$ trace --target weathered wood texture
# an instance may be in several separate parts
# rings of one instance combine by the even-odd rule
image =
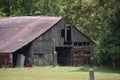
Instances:
[[[0,67],[11,67],[12,63],[12,55],[10,54],[0,54]]]
[[[79,31],[74,27],[71,27],[72,35],[72,40],[75,42],[89,42],[90,41],[84,34]]]
[[[34,64],[37,65],[41,66],[46,65],[53,65],[54,61],[53,57],[54,59],[54,50],[56,46],[62,46],[63,42],[63,40],[61,36],[61,30],[65,28],[65,24],[64,20],[62,20],[59,22],[50,29],[45,33],[38,37],[32,44],[32,48],[31,48],[33,56],[32,57],[34,60]],[[40,56],[41,55],[43,56]]]
[[[31,57],[35,60],[33,61],[35,65],[40,65],[38,66],[47,65],[53,65],[54,63],[54,50],[59,47],[59,50],[57,52],[57,57],[56,61],[60,64],[58,65],[82,65],[91,63],[88,61],[90,61],[90,57],[93,56],[93,46],[92,48],[93,43],[90,39],[74,27],[66,27],[66,25],[64,21],[65,20],[62,20],[59,22],[50,29],[45,33],[40,36],[35,40],[34,41],[32,44],[32,48],[31,48],[33,56]],[[69,50],[66,49],[68,48],[71,47],[71,49]],[[75,55],[77,54],[77,56],[73,56]]]

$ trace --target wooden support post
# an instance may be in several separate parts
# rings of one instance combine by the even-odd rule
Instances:
[[[94,80],[94,69],[92,68],[88,70],[90,71],[89,72],[90,80]]]
[[[54,66],[58,65],[57,64],[57,53],[58,52],[54,51]]]
[[[7,58],[5,56],[5,62],[4,66],[6,69],[8,65],[7,62]]]

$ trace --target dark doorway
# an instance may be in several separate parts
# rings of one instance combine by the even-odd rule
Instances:
[[[56,48],[57,54],[57,62],[59,66],[72,66],[73,64],[73,59],[71,51],[71,47],[58,47]]]
[[[67,41],[71,41],[71,28],[69,26],[67,29]]]
[[[12,60],[13,58],[13,67],[15,67],[17,62],[17,54],[15,53],[14,52],[12,58],[13,56]]]
[[[27,45],[18,50],[13,53],[13,67],[16,67],[17,66],[17,64],[18,63],[17,60],[18,60],[18,57],[20,58],[19,55],[23,55],[25,58],[24,64],[28,63],[28,59],[31,58],[30,47],[31,47],[30,44]],[[24,58],[21,58],[21,60]],[[22,57],[22,56],[21,57]]]

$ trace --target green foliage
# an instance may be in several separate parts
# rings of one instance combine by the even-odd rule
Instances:
[[[7,16],[6,15],[3,11],[2,7],[1,9],[0,7],[0,18],[3,17]]]
[[[120,5],[119,1],[114,1],[114,0],[109,2],[107,1],[103,1],[101,5],[101,2],[98,4],[104,7],[105,11],[104,11],[106,14],[107,15],[102,17],[104,18],[102,19],[107,20],[108,25],[106,27],[102,22],[103,26],[102,28],[103,30],[101,34],[101,35],[98,40],[99,40],[100,43],[99,44],[98,51],[97,56],[96,54],[99,63],[103,65],[107,64],[106,65],[108,64],[104,63],[108,60],[116,60],[118,62],[120,58],[120,53],[119,55],[120,51],[120,32],[119,34],[120,30],[120,23],[118,23],[120,20],[119,11],[120,13],[120,7],[119,3]],[[118,64],[120,63],[115,63]],[[103,28],[104,27],[106,28]]]

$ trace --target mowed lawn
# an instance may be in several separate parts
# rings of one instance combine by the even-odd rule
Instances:
[[[31,68],[1,68],[0,71],[0,80],[89,80],[89,70],[88,68],[78,67],[35,67]],[[118,71],[100,69],[96,68],[95,71],[95,80],[120,80],[120,72]]]

